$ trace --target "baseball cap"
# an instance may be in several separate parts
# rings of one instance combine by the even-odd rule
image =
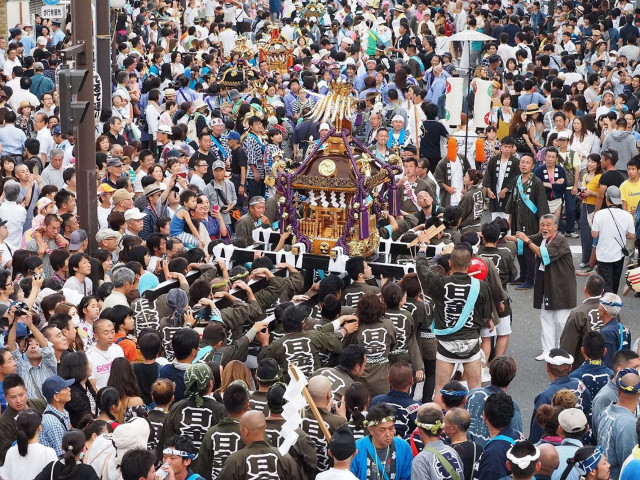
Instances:
[[[146,213],[140,211],[140,210],[136,208],[132,208],[127,210],[124,214],[125,218],[125,221],[135,220],[139,220],[143,219],[146,215]]]
[[[55,135],[62,134],[60,125],[55,125],[52,130],[52,134]]]
[[[171,133],[171,128],[165,125],[159,125],[157,129],[157,133],[162,133],[170,135]]]
[[[558,417],[559,424],[566,433],[576,433],[582,431],[587,427],[588,423],[586,416],[580,409],[574,408],[570,408],[562,411]]]
[[[77,250],[83,245],[81,244],[89,238],[85,230],[81,229],[77,229],[71,233],[69,238],[70,242],[69,247],[70,250]]]
[[[35,62],[33,65],[35,71],[43,71],[44,69],[44,65],[40,62]]]
[[[105,193],[110,193],[115,191],[115,188],[114,188],[110,185],[106,183],[103,183],[98,187],[97,192],[98,194]]]
[[[47,197],[42,197],[44,198],[39,199],[36,205],[38,212],[54,202],[50,199]]]
[[[179,149],[175,148],[170,150],[169,150],[166,155],[167,159],[172,158],[178,158],[178,157],[182,156],[182,154]]]
[[[620,188],[614,185],[610,185],[606,190],[606,194],[607,198],[614,204],[619,205],[623,204],[622,203],[621,193]]]
[[[18,321],[16,328],[16,338],[24,338],[28,336],[29,332],[27,327],[25,323]],[[0,310],[0,317],[3,317],[8,311],[11,307],[7,305],[4,305],[5,309]],[[8,336],[9,330],[7,330],[3,334],[4,339]]]
[[[148,197],[162,191],[157,185],[153,184],[152,184],[145,187],[144,192],[145,197]]]
[[[560,140],[562,139],[567,140],[570,138],[570,135],[568,131],[562,131],[557,134],[557,139]]]
[[[330,127],[328,123],[325,122],[320,125],[318,130],[330,130]]]
[[[212,170],[221,169],[225,169],[226,167],[225,163],[219,160],[214,162],[213,161]]]
[[[238,132],[234,131],[230,131],[227,136],[227,140],[233,140],[240,141],[241,139],[240,135]]]
[[[39,45],[47,45],[47,39],[43,36],[39,36],[38,38],[37,36],[36,43]]]
[[[110,157],[107,161],[107,167],[115,167],[122,166],[124,165],[122,161],[119,157],[115,156],[117,157]]]
[[[75,379],[66,380],[57,375],[53,375],[45,380],[42,385],[42,392],[44,397],[49,400],[56,394],[65,388],[69,387],[75,383]]]
[[[116,189],[113,195],[112,200],[113,205],[116,205],[122,201],[132,199],[134,196],[134,194],[123,188],[121,189]]]

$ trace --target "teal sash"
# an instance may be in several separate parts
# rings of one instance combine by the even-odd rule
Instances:
[[[262,142],[258,137],[258,136],[251,132],[250,135],[253,136],[258,143],[263,153],[265,152],[266,148]]]
[[[550,264],[550,259],[548,251],[546,247],[544,246],[540,246],[540,253],[542,261],[545,266]]]
[[[524,190],[521,178],[522,176],[520,175],[517,180],[517,188],[520,196],[522,200],[529,209],[530,209],[532,213],[536,214],[537,212],[537,208],[536,206],[531,200],[524,192]]]
[[[368,436],[363,438],[367,439],[366,440],[366,445],[367,453],[371,459],[376,461],[378,469],[382,473],[384,480],[390,480],[383,465],[378,457],[374,452],[373,445],[369,437]]]
[[[410,58],[414,60],[419,64],[420,68],[420,73],[424,72],[425,68],[423,63],[420,58],[416,55],[415,55]]]
[[[475,306],[480,290],[480,282],[478,279],[471,277],[471,288],[466,302],[456,324],[452,327],[444,329],[435,329],[435,322],[432,322],[431,329],[435,334],[437,336],[446,336],[457,332],[465,325]]]
[[[503,435],[500,434],[489,440],[485,446],[494,441],[499,440],[506,441],[512,445],[515,445],[515,440],[510,437]]]
[[[524,253],[524,243],[521,239],[517,239],[516,241],[517,247],[517,255],[523,255]]]
[[[205,348],[200,349],[196,356],[192,362],[192,364],[196,364],[210,352],[214,349],[210,346],[203,347]]]

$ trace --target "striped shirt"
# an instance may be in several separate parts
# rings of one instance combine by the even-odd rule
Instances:
[[[41,349],[42,359],[38,366],[33,366],[23,354],[17,348],[11,353],[17,365],[17,372],[24,381],[28,394],[28,398],[33,399],[44,399],[41,389],[43,382],[49,377],[57,374],[57,362],[51,342],[48,346]]]

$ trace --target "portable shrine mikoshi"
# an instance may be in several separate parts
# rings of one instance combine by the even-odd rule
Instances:
[[[289,72],[289,68],[293,66],[293,62],[292,47],[288,45],[287,41],[282,37],[278,28],[272,28],[269,33],[271,37],[265,42],[259,44],[259,61],[267,61],[270,71],[278,72],[283,75]]]
[[[320,122],[329,122],[335,125],[325,136],[309,144],[310,151],[299,167],[290,172],[284,171],[282,162],[274,163],[273,170],[277,187],[282,194],[280,201],[280,231],[291,230],[295,236],[296,241],[305,244],[309,253],[328,255],[334,247],[342,247],[344,254],[368,256],[376,252],[380,242],[376,221],[382,211],[388,210],[390,215],[400,215],[399,194],[395,176],[403,171],[400,165],[392,165],[377,158],[362,143],[352,136],[350,119],[354,110],[354,100],[349,95],[352,85],[340,80],[333,80],[328,95],[319,99],[310,117]]]

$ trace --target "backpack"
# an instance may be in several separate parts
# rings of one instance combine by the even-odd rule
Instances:
[[[187,127],[187,137],[188,141],[193,141],[191,140],[197,141],[198,136],[197,133],[197,127],[196,127],[198,116],[205,118],[203,114],[199,112],[195,112],[191,117],[188,122]]]

